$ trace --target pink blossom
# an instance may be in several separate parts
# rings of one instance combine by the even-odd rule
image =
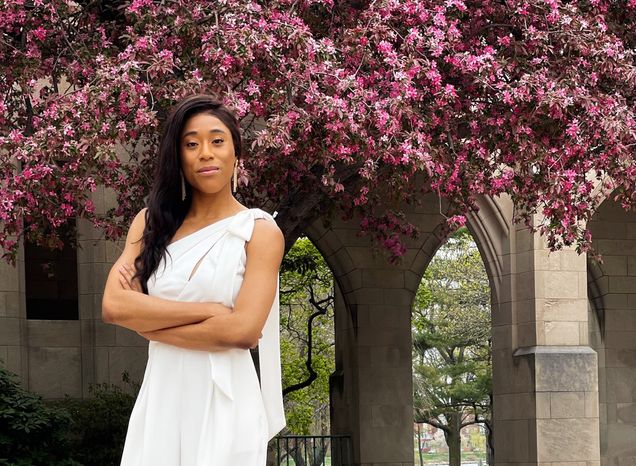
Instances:
[[[566,130],[566,134],[572,138],[576,138],[580,130],[578,125],[579,123],[577,119],[574,119],[567,128]]]
[[[391,44],[389,42],[385,41],[380,41],[377,48],[380,53],[384,55],[389,54],[387,53],[392,52],[393,48]]]
[[[443,0],[367,2],[360,9],[334,8],[331,2],[252,2],[226,0],[215,10],[210,2],[175,0],[166,5],[150,0],[131,0],[121,22],[105,22],[76,2],[57,9],[39,0],[26,9],[22,0],[6,3],[0,24],[9,42],[17,31],[28,31],[25,44],[10,42],[0,53],[13,78],[0,83],[0,158],[4,168],[24,167],[1,188],[0,217],[8,235],[21,236],[24,215],[50,228],[65,223],[67,216],[85,216],[113,239],[124,232],[131,217],[139,210],[148,188],[148,169],[156,155],[157,123],[171,104],[186,95],[199,92],[219,93],[243,121],[246,156],[239,178],[246,201],[267,197],[276,206],[310,201],[314,196],[292,196],[294,187],[326,183],[319,193],[346,213],[359,213],[365,220],[363,228],[396,257],[404,251],[400,238],[414,231],[401,217],[384,215],[386,198],[400,205],[414,201],[413,175],[424,175],[428,185],[457,209],[448,221],[454,225],[465,224],[465,213],[474,208],[477,196],[511,195],[521,216],[544,211],[549,227],[544,230],[552,248],[564,241],[577,241],[583,249],[588,237],[578,226],[588,221],[597,200],[586,173],[609,177],[621,189],[617,203],[633,207],[636,172],[630,171],[636,130],[632,50],[628,47],[636,33],[633,0],[627,0],[619,10],[608,0],[563,3],[557,0],[507,2]],[[86,202],[86,194],[98,186],[116,191],[116,209],[107,218]],[[64,70],[65,82],[42,88],[54,68]],[[321,28],[316,7],[334,18],[329,28]],[[49,208],[51,198],[61,199],[69,207]],[[66,160],[63,168],[48,163],[57,156]],[[69,26],[76,42],[64,42]],[[351,183],[343,181],[341,173],[351,173]],[[122,159],[121,146],[133,152]],[[10,244],[0,238],[0,248]],[[24,105],[28,94],[31,110]]]
[[[458,228],[464,226],[466,223],[466,217],[463,215],[455,215],[448,218],[447,222],[450,226],[454,228]]]
[[[32,31],[31,32],[37,39],[41,41],[45,40],[45,39],[47,35],[47,30],[40,26]]]

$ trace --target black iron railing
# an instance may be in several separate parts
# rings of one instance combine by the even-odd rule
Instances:
[[[276,460],[274,464],[277,466],[351,466],[353,463],[353,458],[350,435],[314,436],[287,435],[275,437],[275,450]]]

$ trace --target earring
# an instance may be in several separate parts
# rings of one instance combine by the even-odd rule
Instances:
[[[186,196],[186,189],[184,177],[182,172],[181,174],[181,199],[182,201],[185,200]]]
[[[238,164],[238,159],[237,159],[234,166],[233,179],[233,190],[232,188],[233,193],[236,193],[237,189],[237,184]]]

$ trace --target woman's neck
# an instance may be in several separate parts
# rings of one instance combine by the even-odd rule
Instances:
[[[212,220],[229,216],[245,208],[229,192],[225,193],[203,194],[198,192],[194,192],[189,210],[186,217],[193,220]]]

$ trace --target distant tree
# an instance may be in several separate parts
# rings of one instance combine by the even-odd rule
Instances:
[[[288,431],[295,434],[325,434],[329,432],[329,376],[334,370],[334,334],[333,313],[334,287],[332,273],[319,252],[309,239],[303,237],[297,240],[283,260],[281,274],[280,301],[281,323],[281,354],[283,369],[283,382]]]
[[[491,433],[491,356],[490,339],[491,319],[490,298],[488,278],[478,250],[469,232],[464,227],[449,238],[448,242],[440,248],[428,267],[417,293],[412,318],[414,349],[414,413],[416,422],[430,424],[442,430],[449,448],[449,462],[451,466],[459,466],[461,462],[461,429],[469,424],[484,423]]]

